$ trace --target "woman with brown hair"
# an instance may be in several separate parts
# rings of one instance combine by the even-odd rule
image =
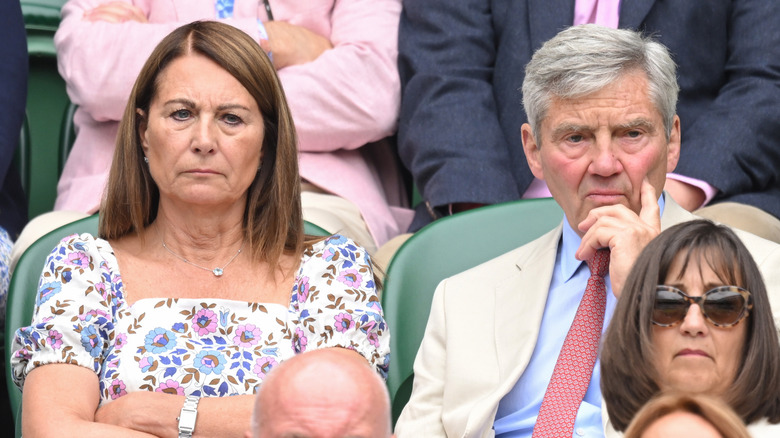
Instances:
[[[702,219],[675,225],[663,232],[644,249],[631,271],[604,339],[601,356],[602,392],[614,430],[622,431],[645,403],[662,391],[710,395],[724,400],[753,431],[754,425],[780,422],[780,347],[765,286],[755,262],[738,237],[728,228]],[[774,432],[767,436],[780,434],[780,426],[772,426]]]
[[[13,366],[15,379],[23,391],[23,431],[26,436],[51,435],[172,436],[241,436],[249,426],[254,392],[274,365],[301,352],[335,346],[359,353],[381,374],[388,366],[388,335],[377,296],[371,263],[364,249],[338,234],[325,239],[306,238],[303,232],[295,131],[284,94],[272,64],[257,43],[237,28],[214,22],[196,22],[178,28],[158,45],[139,75],[122,119],[97,238],[87,234],[66,237],[49,257],[43,272],[32,325],[17,332]]]

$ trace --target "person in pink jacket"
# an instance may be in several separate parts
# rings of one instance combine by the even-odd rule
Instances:
[[[408,227],[412,212],[399,207],[400,187],[392,160],[377,158],[389,148],[383,140],[395,132],[400,98],[400,85],[396,66],[398,21],[401,8],[401,0],[309,0],[305,2],[282,0],[259,1],[231,0],[69,0],[62,9],[62,22],[55,36],[59,70],[67,84],[68,96],[78,107],[75,117],[77,136],[59,183],[55,209],[91,214],[99,210],[120,118],[135,78],[155,45],[178,26],[197,20],[222,20],[246,32],[270,52],[290,105],[300,141],[300,171],[304,185],[304,218],[331,232],[347,234],[371,251]]]

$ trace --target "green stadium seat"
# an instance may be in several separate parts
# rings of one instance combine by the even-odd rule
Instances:
[[[22,163],[27,167],[20,169],[27,179],[25,188],[27,192],[29,207],[29,216],[34,217],[52,209],[56,195],[56,186],[64,161],[60,149],[63,123],[67,116],[70,103],[65,87],[65,83],[58,73],[53,37],[60,21],[60,10],[65,0],[22,0],[21,4],[25,22],[30,60],[30,70],[28,82],[27,115],[27,143],[29,147],[28,160]]]
[[[387,382],[392,402],[393,423],[397,420],[411,393],[413,380],[413,366],[427,323],[434,291],[441,280],[480,264],[531,241],[558,225],[564,214],[552,197],[516,201],[483,207],[440,219],[426,226],[409,238],[398,250],[391,261],[386,274],[382,302],[385,318],[391,333],[390,347],[392,356]]]

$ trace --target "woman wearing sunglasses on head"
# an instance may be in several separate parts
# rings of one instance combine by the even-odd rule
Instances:
[[[664,231],[646,247],[634,264],[603,341],[601,357],[602,391],[613,430],[623,431],[640,408],[655,395],[667,391],[710,395],[720,398],[733,408],[749,427],[752,437],[780,436],[780,361],[780,345],[765,286],[755,262],[738,237],[728,228],[702,219],[677,225]]]

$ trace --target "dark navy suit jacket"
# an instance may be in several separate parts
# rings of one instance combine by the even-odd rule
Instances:
[[[13,164],[14,153],[19,143],[19,137],[26,106],[28,63],[27,44],[20,3],[16,1],[3,1],[0,10],[0,69],[0,106],[2,110],[0,117],[0,225],[15,239],[27,220],[26,198],[22,190],[19,174]]]
[[[402,80],[402,104],[399,128],[399,152],[425,200],[435,206],[458,202],[496,203],[520,198],[533,179],[522,150],[520,127],[527,120],[520,99],[525,66],[537,48],[573,22],[574,0],[406,0],[401,20],[399,38],[399,68]],[[780,0],[622,0],[619,26],[651,33],[670,49],[677,65],[680,90],[677,112],[681,119],[682,140],[681,157],[675,173],[703,180],[720,190],[713,202],[731,201],[754,205],[780,218]],[[413,229],[431,220],[430,214],[419,208]]]

